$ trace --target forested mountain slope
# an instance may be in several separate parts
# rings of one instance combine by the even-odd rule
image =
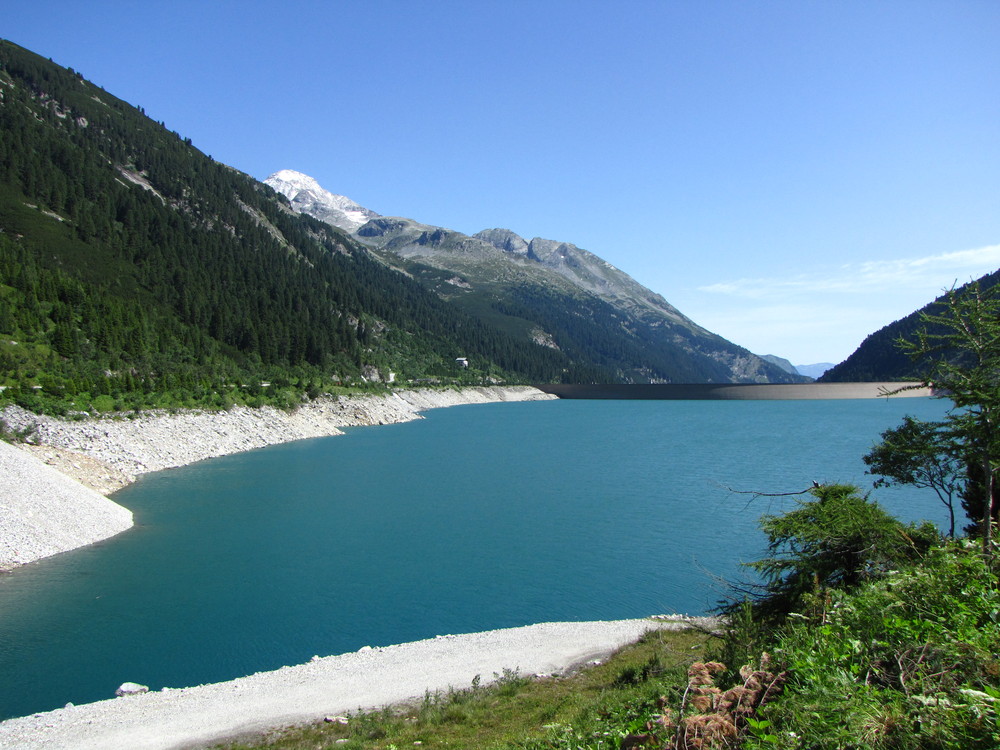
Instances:
[[[516,381],[605,380],[613,375],[557,351],[518,339],[467,314],[381,262],[343,232],[291,210],[286,200],[263,184],[199,152],[192,144],[83,78],[5,40],[0,47],[0,383],[11,393],[90,398],[171,391],[225,399],[256,395],[262,381],[306,388],[393,372],[402,378],[462,376]],[[470,370],[457,372],[455,357],[469,357]]]
[[[914,340],[917,332],[925,327],[921,317],[923,313],[936,314],[941,312],[941,296],[934,301],[907,316],[888,325],[866,337],[857,350],[845,360],[829,370],[819,378],[819,382],[865,382],[920,379],[929,369],[930,362],[913,362],[896,343],[901,339]],[[1000,270],[982,277],[976,281],[983,290],[990,289],[1000,283]],[[955,356],[955,352],[944,351],[939,354],[946,359]],[[928,326],[928,332],[943,332]]]

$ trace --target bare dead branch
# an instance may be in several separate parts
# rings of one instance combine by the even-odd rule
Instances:
[[[814,482],[812,487],[801,491],[793,492],[774,493],[752,490],[738,490],[726,485],[720,485],[732,494],[752,495],[745,507],[748,507],[754,500],[765,497],[787,497],[804,495],[809,493],[811,489],[821,486],[818,482]]]

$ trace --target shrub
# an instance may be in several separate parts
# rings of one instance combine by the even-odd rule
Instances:
[[[927,523],[921,526],[905,525],[850,485],[825,485],[811,489],[812,500],[800,502],[799,507],[780,516],[766,515],[759,522],[769,539],[769,557],[748,565],[765,579],[755,596],[754,608],[756,615],[765,621],[779,622],[792,611],[822,617],[830,589],[849,589],[883,574],[887,571],[917,559],[938,540],[938,533],[932,524]]]
[[[110,395],[100,395],[93,398],[91,405],[93,410],[99,412],[110,412],[115,410],[115,401]]]
[[[765,712],[784,738],[792,733],[808,748],[995,748],[1000,746],[1000,726],[996,700],[1000,695],[1000,590],[995,576],[970,542],[934,548],[919,564],[868,583],[851,592],[834,591],[825,623],[792,618],[776,640],[774,654],[790,674],[784,695]]]

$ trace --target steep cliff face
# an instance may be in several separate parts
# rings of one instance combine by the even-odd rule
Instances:
[[[443,297],[457,303],[470,312],[518,336],[596,365],[624,382],[795,382],[804,378],[780,368],[702,328],[659,295],[598,256],[571,243],[539,238],[528,240],[508,229],[492,228],[470,235],[400,217],[376,216],[349,231],[388,264],[406,272]],[[341,228],[352,226],[338,216],[350,199],[327,192],[304,174],[291,179],[285,170],[269,177],[265,182],[289,197],[294,208],[318,218],[333,216]]]

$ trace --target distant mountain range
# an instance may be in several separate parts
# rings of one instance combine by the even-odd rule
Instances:
[[[628,382],[793,382],[805,379],[768,362],[697,325],[660,296],[594,254],[569,243],[539,238],[528,240],[507,229],[486,229],[471,236],[406,218],[380,216],[349,199],[324,189],[310,176],[286,168],[263,181],[288,199],[292,208],[350,232],[385,263],[414,278],[436,294],[510,334],[593,363],[614,374],[614,380]]]
[[[824,362],[805,365],[795,365],[795,370],[802,375],[814,378],[819,378],[827,371],[834,367],[835,363]]]
[[[773,355],[762,355],[763,359],[782,368],[786,372],[805,376],[811,378],[817,378],[834,366],[832,363],[818,363],[807,365],[793,365],[789,360]]]

